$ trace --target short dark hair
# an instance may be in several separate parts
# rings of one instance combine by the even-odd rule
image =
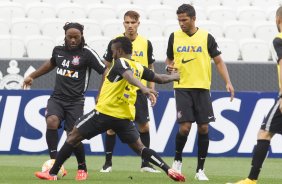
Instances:
[[[67,30],[71,28],[74,28],[80,31],[82,36],[81,40],[81,44],[79,46],[80,49],[84,48],[84,46],[88,44],[85,43],[85,40],[83,34],[84,26],[82,24],[75,22],[66,22],[64,26],[63,27],[64,31],[65,29],[65,35],[67,31]],[[65,46],[67,46],[66,37],[65,39]]]
[[[123,37],[118,37],[113,40],[112,43],[113,44],[117,44],[117,47],[122,49],[125,53],[126,54],[132,54],[132,43],[129,39],[129,38],[122,36]]]
[[[280,16],[278,17],[282,18],[282,6],[281,6],[277,9],[276,14],[276,16]]]
[[[193,6],[189,4],[181,4],[183,5],[179,6],[176,12],[178,14],[186,13],[188,15],[186,16],[192,17],[196,16],[196,12]]]
[[[127,15],[128,16],[133,19],[137,21],[139,20],[140,16],[138,12],[131,10],[127,11],[124,15],[124,19]]]

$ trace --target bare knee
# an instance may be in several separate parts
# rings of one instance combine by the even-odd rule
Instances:
[[[201,134],[207,134],[208,132],[208,123],[203,123],[205,124],[198,124],[198,133]]]
[[[59,118],[55,115],[51,115],[49,116],[48,116],[46,120],[47,128],[48,129],[54,129],[54,130],[58,129],[60,122]]]
[[[259,140],[271,140],[274,135],[275,134],[268,131],[260,129],[258,133],[257,138]]]
[[[112,129],[108,129],[110,130],[107,130],[107,134],[110,135],[115,135],[115,133]]]
[[[66,142],[69,144],[73,145],[74,146],[75,146],[80,143],[83,139],[83,138],[76,127],[74,127],[72,131],[68,134]]]
[[[146,123],[138,124],[138,128],[139,132],[144,133],[150,132],[149,131],[149,123],[148,122]]]
[[[191,128],[192,123],[186,122],[182,123],[181,123],[179,127],[179,133],[183,136],[188,136]]]

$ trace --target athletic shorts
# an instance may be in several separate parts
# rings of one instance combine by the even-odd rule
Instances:
[[[210,95],[210,91],[205,89],[193,89],[189,90],[183,89],[175,89],[176,108],[177,112],[177,121],[178,123],[187,122],[195,122],[199,124],[202,123],[208,123],[214,121],[215,121]]]
[[[132,121],[125,119],[121,119],[106,115],[99,112],[95,110],[94,110],[78,119],[76,123],[76,127],[82,136],[83,138],[90,139],[95,136],[100,134],[103,133],[109,129],[110,129],[114,130],[117,135],[119,136],[120,140],[124,143],[130,144],[136,142],[140,136],[139,133],[136,128],[134,123]]]
[[[272,133],[282,134],[282,114],[279,108],[279,100],[277,100],[269,112],[267,116],[264,120],[261,126],[261,129],[264,130],[268,131]]]
[[[59,118],[60,122],[60,124],[58,128],[61,128],[62,127],[62,123],[64,120],[64,130],[66,130],[68,132],[72,130],[74,126],[77,119],[83,115],[84,101],[82,100],[77,101],[73,102],[67,102],[56,98],[50,97],[52,98],[49,98],[46,110],[45,116],[46,120],[48,116],[53,115],[57,116]]]
[[[146,95],[144,95],[139,89],[137,92],[137,98],[135,104],[136,111],[135,116],[135,123],[141,124],[146,123],[150,121],[148,107],[148,103]]]

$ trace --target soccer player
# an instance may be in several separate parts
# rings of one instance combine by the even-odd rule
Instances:
[[[56,175],[64,162],[71,154],[77,143],[85,139],[89,139],[112,128],[123,142],[128,144],[138,155],[164,170],[167,175],[174,180],[179,181],[185,181],[185,177],[168,166],[155,151],[149,148],[145,147],[141,141],[140,136],[132,121],[135,117],[135,104],[138,88],[149,98],[153,106],[156,102],[157,91],[146,87],[139,81],[142,79],[159,83],[167,83],[172,81],[176,81],[180,78],[178,73],[172,73],[171,75],[161,74],[157,74],[147,68],[134,60],[130,59],[132,52],[132,42],[126,37],[118,37],[112,41],[111,49],[115,60],[107,75],[103,84],[98,102],[94,110],[78,119],[75,126],[58,154],[55,162],[50,171],[42,172],[36,172],[35,174],[38,178],[48,180],[55,180],[57,179]]]
[[[178,70],[180,74],[180,80],[174,83],[175,96],[176,100],[177,120],[180,127],[175,139],[175,155],[172,167],[176,170],[181,173],[182,161],[182,153],[188,137],[193,122],[197,122],[198,138],[198,158],[195,179],[202,181],[208,179],[204,172],[204,165],[208,150],[209,144],[208,127],[210,122],[215,121],[210,96],[211,74],[211,58],[213,59],[218,71],[226,84],[226,88],[231,94],[231,102],[234,96],[234,90],[229,77],[227,69],[220,55],[221,53],[215,40],[211,34],[204,30],[195,26],[196,14],[194,7],[188,4],[184,4],[178,7],[177,12],[178,21],[181,29],[174,32],[170,35],[168,43],[166,65],[167,63],[167,71],[170,72],[174,70]]]
[[[281,71],[282,67],[282,13],[282,7],[279,7],[276,12],[276,23],[279,33],[273,40],[273,47],[272,51],[273,58],[277,63],[278,76],[279,86],[279,94],[278,98],[265,119],[262,124],[257,136],[257,144],[253,150],[252,165],[248,176],[246,179],[236,182],[236,184],[256,184],[262,167],[262,165],[267,156],[268,151],[272,137],[276,134],[282,134],[282,87],[281,89],[282,83],[282,75]]]
[[[133,44],[133,48],[132,59],[138,62],[152,70],[154,70],[153,63],[155,60],[153,56],[153,50],[151,42],[137,33],[140,22],[139,19],[140,18],[139,14],[135,11],[127,11],[124,15],[124,20],[123,24],[125,29],[124,33],[117,36],[125,36],[129,38]],[[147,99],[145,95],[139,89],[137,92],[137,99],[135,104],[136,112],[135,119],[134,121],[138,127],[139,132],[141,140],[144,145],[149,148],[150,146],[149,121],[149,113]],[[116,140],[116,136],[114,130],[108,130],[105,137],[105,162],[100,172],[112,172],[112,155]],[[143,159],[141,165],[140,172],[145,172],[160,173],[160,171],[155,169],[148,161]],[[111,49],[112,41],[108,45],[107,51],[104,57],[106,63],[109,67],[113,59]],[[154,89],[154,83],[149,81],[149,88]],[[146,86],[148,81],[142,80],[141,82]]]
[[[68,135],[74,126],[74,122],[81,116],[83,115],[84,99],[84,94],[87,88],[92,67],[98,74],[103,74],[106,69],[106,67],[95,51],[91,49],[86,45],[83,35],[83,25],[70,22],[72,23],[66,23],[63,28],[65,31],[65,44],[62,46],[56,46],[53,50],[52,57],[47,61],[38,69],[25,78],[23,84],[23,89],[30,87],[32,84],[33,80],[47,73],[56,68],[56,78],[54,90],[50,98],[49,98],[45,114],[47,127],[46,133],[46,137],[50,158],[55,160],[57,153],[58,139],[58,135],[57,131],[61,126],[62,121],[65,121],[64,128]],[[77,159],[78,165],[78,169],[76,177],[76,180],[85,180],[87,177],[87,169],[85,161],[85,155],[83,143],[79,142],[73,151]]]

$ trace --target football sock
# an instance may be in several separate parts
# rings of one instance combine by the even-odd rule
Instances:
[[[143,133],[139,132],[140,134],[140,138],[142,142],[145,146],[145,147],[149,148],[150,146],[150,136],[149,132],[147,132]],[[142,159],[142,163],[141,167],[144,167],[148,164],[150,163],[146,160],[144,159]]]
[[[49,154],[51,159],[55,159],[57,154],[58,137],[58,133],[57,130],[51,129],[47,129],[46,134],[46,140],[48,147]]]
[[[186,136],[183,136],[178,132],[176,136],[175,143],[175,155],[174,160],[177,160],[182,161],[182,155],[183,149],[186,143],[187,139],[188,136],[184,135]]]
[[[168,169],[170,168],[162,159],[155,151],[149,148],[147,148],[145,147],[142,151],[141,157],[146,160],[147,160],[153,164],[159,167],[167,173],[168,173]]]
[[[85,158],[84,146],[81,142],[78,144],[79,145],[75,147],[73,151],[77,159],[78,166],[78,170],[83,170],[87,171],[86,163]]]
[[[66,141],[63,146],[60,150],[57,155],[56,160],[54,164],[49,173],[52,175],[57,175],[57,174],[59,171],[64,162],[70,157],[72,153],[74,148],[73,147],[72,145],[67,143]]]
[[[196,171],[197,173],[199,169],[203,170],[204,165],[206,157],[208,152],[209,142],[209,138],[208,134],[199,134],[198,132],[198,163]]]
[[[116,141],[116,134],[112,135],[108,135],[106,132],[105,142],[105,146],[106,158],[106,163],[110,163],[111,165],[112,161],[112,155],[113,151]]]
[[[267,155],[268,150],[270,143],[270,141],[268,140],[259,140],[258,139],[257,144],[254,149],[254,152],[252,161],[252,165],[248,178],[252,180],[257,180],[263,163]]]

